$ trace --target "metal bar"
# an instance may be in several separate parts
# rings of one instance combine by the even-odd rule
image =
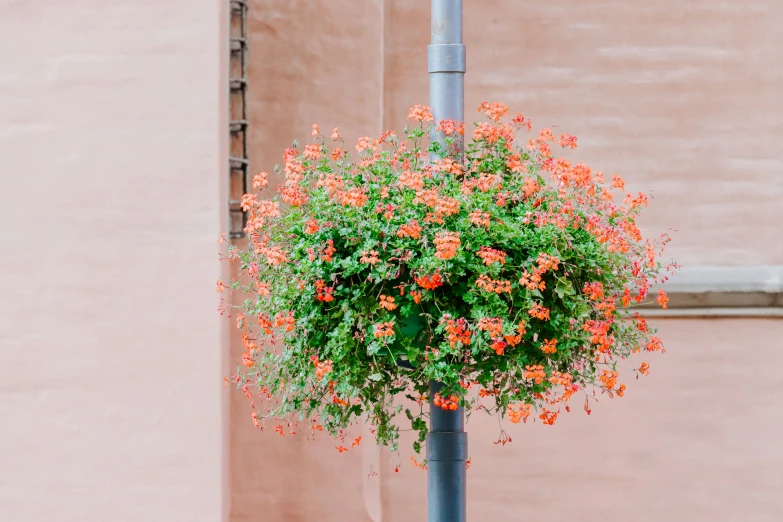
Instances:
[[[465,47],[462,43],[462,0],[432,0],[431,39],[432,43],[428,48],[428,69],[430,81],[430,104],[436,124],[440,121],[446,119],[460,121],[464,121],[464,75],[466,68]],[[443,139],[433,131],[432,138],[438,141]]]
[[[230,50],[233,52],[243,52],[246,45],[246,41],[245,38],[235,37],[230,39]]]
[[[247,84],[246,78],[230,78],[230,89],[233,90],[244,90]]]
[[[452,411],[446,411],[432,403],[432,399],[441,389],[443,384],[432,381],[430,385],[430,431],[427,438],[428,492],[427,500],[428,522],[466,522],[466,474],[468,446],[467,434],[464,430],[464,411],[462,407]]]
[[[238,78],[229,77],[229,86],[231,94],[231,103],[240,103],[238,119],[229,121],[229,132],[232,138],[241,138],[237,145],[236,150],[232,150],[230,154],[235,154],[229,157],[229,175],[234,183],[239,175],[239,188],[243,194],[248,192],[248,173],[249,169],[247,131],[248,126],[246,97],[247,91],[247,82],[248,24],[247,20],[248,6],[246,0],[228,0],[231,13],[231,23],[238,22],[240,35],[229,36],[230,61],[234,64],[238,64],[242,76]],[[240,202],[234,199],[229,199],[229,211],[231,219],[231,226],[229,237],[236,239],[244,236],[244,227],[247,222],[247,215],[239,206]],[[232,182],[231,187],[236,186]]]
[[[433,404],[434,397],[442,388],[442,383],[432,381],[430,385],[430,430],[427,441],[428,481],[428,522],[466,522],[466,488],[467,434],[464,430],[464,411],[462,407],[452,411],[444,410]],[[462,42],[463,0],[431,0],[431,44],[428,48],[428,68],[430,83],[430,105],[436,124],[443,119],[464,122],[464,97],[465,47]],[[441,143],[444,137],[433,129],[431,138]]]

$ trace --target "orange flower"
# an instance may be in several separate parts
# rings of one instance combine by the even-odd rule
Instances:
[[[488,332],[488,335],[493,338],[498,337],[501,335],[503,328],[503,323],[502,319],[498,318],[483,318],[478,322],[477,327],[480,331],[484,331]]]
[[[669,299],[667,295],[663,290],[659,290],[658,293],[657,301],[662,308],[663,309],[667,309],[667,304],[669,300]]]
[[[649,375],[649,373],[650,365],[646,362],[642,362],[640,366],[637,371],[641,374],[644,375]]]
[[[322,254],[321,259],[325,261],[329,262],[333,261],[333,254],[337,252],[334,246],[333,240],[327,240],[327,245]]]
[[[484,264],[488,266],[498,261],[501,264],[505,264],[506,260],[506,254],[499,250],[486,247],[481,247],[480,251],[475,254],[483,260]]]
[[[411,291],[410,294],[413,298],[415,303],[418,304],[420,303],[422,298],[422,294],[420,292],[416,291]]]
[[[508,335],[504,336],[505,341],[511,346],[515,346],[520,343],[524,334],[526,333],[525,322],[521,321],[518,325],[516,329],[519,335]]]
[[[587,296],[590,300],[597,301],[602,300],[604,297],[603,285],[599,282],[592,283],[585,283],[583,291]]]
[[[289,204],[293,207],[297,207],[302,205],[308,201],[308,197],[305,191],[299,185],[286,185],[280,189],[283,201]]]
[[[354,447],[360,445],[360,444],[362,437],[360,436],[358,437],[352,441],[351,446],[352,447]]]
[[[529,380],[533,380],[537,384],[541,384],[546,377],[546,374],[542,365],[531,365],[525,366],[524,379]]]
[[[311,219],[306,222],[304,230],[305,234],[311,235],[318,231],[320,228],[318,223],[316,219]]]
[[[427,290],[433,290],[443,285],[443,281],[441,277],[437,272],[433,276],[424,276],[416,277],[415,280],[418,285]]]
[[[483,274],[479,276],[476,282],[477,287],[488,292],[491,292],[499,294],[506,293],[511,293],[512,289],[510,281],[504,280],[494,280]]]
[[[531,404],[525,404],[513,405],[513,404],[508,406],[507,410],[507,414],[509,419],[512,423],[518,423],[521,421],[525,422],[529,416],[531,411]]]
[[[317,124],[313,124],[312,126],[313,130],[312,132],[312,136],[317,136],[320,132],[319,127]]]
[[[437,406],[444,410],[457,410],[459,406],[459,397],[452,395],[447,398],[442,397],[438,392],[433,397],[433,405]]]
[[[569,386],[571,383],[573,378],[571,374],[558,372],[559,371],[553,371],[552,376],[548,379],[553,384],[558,385]]]
[[[433,118],[429,106],[416,105],[412,108],[411,108],[407,118],[409,119],[413,119],[418,122],[433,121]]]
[[[555,257],[545,253],[539,253],[537,260],[539,266],[539,270],[545,271],[550,270],[557,271],[559,266],[559,260]]]
[[[292,312],[281,312],[276,315],[274,325],[275,328],[281,327],[285,327],[286,332],[290,332],[294,330],[295,326],[295,320]]]
[[[380,306],[385,309],[389,311],[393,310],[397,308],[397,304],[394,304],[395,298],[384,295],[380,295]]]
[[[437,234],[434,242],[436,246],[436,252],[435,256],[441,259],[446,260],[456,257],[458,249],[460,245],[460,240],[459,233],[453,232],[442,232]]]
[[[286,262],[287,262],[287,257],[285,253],[280,246],[274,246],[272,247],[264,247],[260,248],[260,252],[264,255],[267,263],[272,266],[277,266]]]
[[[417,461],[411,454],[410,459],[414,466],[427,471],[428,467],[423,461]]]
[[[470,213],[470,221],[473,225],[486,227],[490,227],[490,216],[489,212],[485,212],[478,210],[476,210]]]
[[[244,194],[241,200],[240,204],[243,211],[248,211],[257,206],[258,206],[258,202],[254,194]]]
[[[315,286],[317,294],[316,296],[316,300],[324,302],[329,302],[334,301],[333,292],[335,287],[326,287],[324,280],[320,280],[315,282]]]
[[[445,135],[450,136],[456,134],[464,135],[464,123],[452,120],[441,120],[437,128],[437,130],[444,133]]]
[[[522,173],[525,167],[521,160],[521,154],[512,154],[509,158],[506,164],[507,168],[515,173]]]
[[[253,177],[253,184],[252,182],[254,188],[259,189],[267,186],[268,182],[267,178],[268,174],[267,172],[262,172]]]
[[[410,171],[406,170],[399,178],[398,182],[400,186],[413,190],[418,191],[424,188],[424,182],[423,175],[418,173],[414,173]]]
[[[495,351],[496,355],[504,355],[504,351],[506,346],[507,346],[507,343],[501,339],[494,339],[491,345],[491,348]]]
[[[543,422],[543,423],[549,425],[553,425],[557,418],[559,412],[554,412],[547,410],[545,407],[539,417]]]
[[[223,292],[226,288],[221,279],[218,279],[216,282],[216,292],[219,293]]]
[[[363,251],[360,260],[362,263],[366,263],[372,265],[376,264],[381,261],[378,257],[378,253],[375,249],[370,251]]]
[[[517,127],[521,129],[523,127],[527,127],[528,131],[532,129],[532,122],[529,120],[527,120],[520,114],[518,112],[512,120],[513,124]]]
[[[394,335],[394,330],[393,330],[395,323],[394,321],[385,322],[379,323],[375,325],[375,330],[374,334],[376,338],[381,338],[390,337]]]
[[[337,147],[331,152],[330,156],[333,161],[337,161],[342,158],[346,156],[347,151],[341,147]]]
[[[314,365],[316,369],[316,376],[318,381],[321,382],[324,376],[332,371],[332,361],[321,361],[315,356],[311,356],[310,358]]]
[[[627,308],[630,304],[631,299],[631,295],[630,290],[626,288],[623,293],[622,300],[623,307]]]
[[[533,303],[531,307],[528,311],[528,314],[532,317],[537,318],[543,320],[550,320],[550,310],[544,307],[538,303]]]
[[[569,148],[574,149],[578,146],[576,144],[577,138],[572,135],[559,135],[559,143],[562,148],[571,147]]]
[[[503,337],[507,344],[513,347],[520,343],[522,339],[522,335],[507,335]]]
[[[602,370],[602,374],[599,376],[599,380],[603,383],[607,390],[611,390],[615,387],[618,374],[616,371],[610,370]]]
[[[348,450],[348,448],[343,447],[345,446],[339,445],[341,446],[336,446],[335,449],[337,449],[339,453],[347,452]]]
[[[307,145],[303,154],[307,159],[314,160],[318,160],[322,155],[322,151],[321,146],[316,144]]]
[[[542,352],[546,354],[551,354],[556,353],[557,349],[556,350],[557,339],[551,340],[545,340],[541,347]]]
[[[483,112],[491,120],[497,123],[504,117],[507,117],[509,114],[509,108],[505,105],[501,103],[491,103],[483,102],[478,108],[478,112]]]
[[[651,337],[647,346],[646,350],[651,352],[658,351],[662,350],[663,348],[662,342],[660,338],[656,336]]]
[[[366,150],[371,149],[376,145],[373,139],[369,137],[359,137],[355,146],[356,151],[360,153]]]
[[[613,175],[611,187],[613,188],[617,188],[621,190],[624,190],[625,186],[624,181],[622,177],[618,175]]]
[[[434,166],[434,170],[437,172],[450,173],[456,175],[462,174],[462,167],[460,163],[453,160],[449,158],[443,158],[437,162]]]
[[[359,208],[365,205],[369,198],[365,193],[363,188],[354,187],[344,192],[340,195],[340,202],[346,206],[353,206]]]
[[[339,129],[340,128],[336,127],[332,130],[332,133],[330,137],[333,141],[337,141],[341,140],[341,138],[339,134]]]
[[[419,225],[417,220],[413,220],[408,223],[400,226],[400,227],[396,234],[399,238],[405,237],[409,237],[414,239],[418,239],[421,237],[422,227]]]
[[[459,342],[464,346],[470,345],[471,339],[471,333],[467,322],[463,317],[458,319],[446,319],[446,331],[448,334],[448,339],[450,346],[455,347]]]
[[[648,196],[640,192],[635,196],[628,194],[624,201],[626,205],[630,204],[630,208],[633,209],[643,206],[647,206],[648,202]]]
[[[536,268],[531,275],[527,270],[523,270],[523,277],[519,279],[519,284],[525,287],[530,290],[538,289],[543,291],[546,287],[546,283],[542,279],[542,272]]]

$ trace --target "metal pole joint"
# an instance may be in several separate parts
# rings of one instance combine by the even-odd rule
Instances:
[[[428,73],[451,72],[465,73],[466,69],[466,48],[464,44],[432,44],[428,46]]]
[[[465,462],[468,458],[468,441],[467,432],[432,432],[428,433],[426,452],[428,462],[443,461],[458,461]]]

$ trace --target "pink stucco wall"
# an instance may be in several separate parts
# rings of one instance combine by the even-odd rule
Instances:
[[[778,67],[783,47],[783,3],[775,0],[723,1],[637,0],[538,2],[489,0],[465,3],[465,41],[467,45],[466,116],[472,118],[480,101],[504,101],[542,127],[553,126],[579,136],[578,157],[594,168],[626,177],[629,190],[653,190],[653,200],[643,226],[650,232],[678,228],[670,253],[689,267],[782,265],[783,249],[778,224],[783,218],[783,159],[778,149],[783,80]],[[670,352],[650,360],[654,372],[644,380],[628,382],[627,398],[601,402],[588,418],[577,405],[553,427],[530,424],[513,428],[514,443],[501,449],[491,443],[497,436],[497,423],[478,414],[470,420],[469,520],[519,520],[772,522],[783,519],[778,441],[783,421],[774,391],[783,381],[776,369],[783,363],[783,321],[754,319],[666,320],[659,321]],[[429,2],[417,0],[329,1],[254,0],[250,2],[250,158],[253,171],[270,170],[294,137],[306,142],[312,122],[327,130],[337,125],[350,144],[356,137],[404,127],[408,107],[427,101],[426,46],[429,40]],[[251,425],[246,399],[234,393],[231,409],[231,522],[280,521],[344,521],[403,522],[423,519],[426,475],[408,464],[396,475],[386,453],[376,459],[381,477],[366,478],[372,449],[339,455],[328,437],[315,441],[260,433]],[[235,365],[242,348],[235,340],[231,357]]]
[[[425,474],[409,466],[395,475],[385,454],[375,460],[381,476],[367,480],[372,445],[340,456],[328,438],[312,441],[260,433],[252,427],[244,398],[221,387],[236,358],[226,365],[228,322],[216,315],[215,279],[220,275],[215,240],[226,227],[226,2],[177,0],[32,2],[0,1],[0,391],[0,521],[213,521],[254,522],[405,521],[422,520]],[[512,0],[466,1],[467,83],[468,108],[485,99],[506,101],[541,125],[555,125],[580,137],[580,156],[595,167],[627,176],[629,186],[656,190],[647,227],[680,227],[672,252],[686,265],[783,265],[780,234],[783,161],[776,145],[781,133],[781,77],[783,3],[773,0],[632,1],[535,3]],[[783,517],[780,439],[782,420],[775,393],[781,386],[783,320],[661,320],[670,352],[654,359],[652,376],[630,384],[627,398],[600,404],[589,418],[576,410],[554,427],[517,426],[512,446],[494,447],[495,425],[476,417],[469,422],[472,464],[469,474],[470,520],[552,519],[715,522],[778,522]],[[252,0],[251,5],[251,160],[254,170],[270,169],[294,137],[307,138],[313,121],[351,138],[401,126],[408,105],[426,102],[427,3],[419,0],[325,1]]]
[[[225,172],[224,1],[195,2],[180,0],[30,2],[0,1],[0,254],[0,520],[19,522],[84,521],[220,521],[224,514],[223,338],[214,285],[219,273],[216,240],[223,225]]]

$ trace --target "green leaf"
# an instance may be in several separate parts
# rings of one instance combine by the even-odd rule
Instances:
[[[555,288],[555,292],[560,299],[563,299],[564,295],[565,296],[575,295],[575,291],[572,282],[566,279],[562,278],[558,280]]]
[[[373,381],[380,381],[382,378],[383,377],[381,373],[373,373],[375,374],[371,374],[368,378]]]

